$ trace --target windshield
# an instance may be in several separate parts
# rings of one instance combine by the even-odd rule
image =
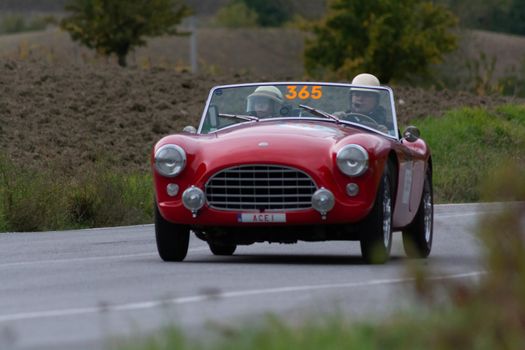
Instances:
[[[268,84],[241,85],[218,87],[212,90],[200,125],[199,132],[205,134],[239,123],[254,122],[270,119],[281,118],[311,118],[331,120],[335,122],[351,122],[391,136],[397,136],[397,126],[393,109],[393,99],[389,88],[354,86],[345,84],[293,83],[274,83]]]

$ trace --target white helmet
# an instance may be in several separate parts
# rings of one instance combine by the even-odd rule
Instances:
[[[367,73],[362,73],[356,76],[355,76],[352,82],[353,85],[374,86],[380,87],[380,83],[379,79],[375,76],[371,74]],[[350,91],[360,91],[373,92],[378,93],[378,91],[377,90],[361,88],[351,88]]]
[[[371,74],[367,73],[363,73],[354,77],[353,81],[352,79],[352,84],[357,85],[376,86],[380,86],[380,84],[379,79],[375,76]]]
[[[264,100],[272,103],[272,108],[274,113],[279,113],[280,110],[284,101],[282,93],[277,87],[269,85],[264,85],[256,88],[254,92],[247,97],[247,112],[251,112],[254,111],[254,106],[256,101]]]
[[[248,100],[249,99],[256,96],[267,97],[281,104],[283,103],[283,96],[281,92],[277,87],[268,85],[266,86],[261,86],[257,87],[255,91],[250,95],[248,96]]]

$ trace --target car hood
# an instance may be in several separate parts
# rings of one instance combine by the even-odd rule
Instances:
[[[373,133],[349,126],[330,122],[306,121],[264,121],[257,123],[251,123],[222,130],[200,139],[195,154],[197,162],[206,163],[208,168],[222,167],[248,163],[287,164],[305,167],[318,163],[319,166],[332,162],[332,156],[341,140],[348,138],[357,143],[364,135],[368,139]]]

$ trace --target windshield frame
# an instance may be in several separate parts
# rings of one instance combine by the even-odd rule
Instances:
[[[395,135],[389,134],[362,124],[344,120],[337,121],[332,119],[311,117],[288,117],[268,118],[256,120],[250,120],[230,125],[220,129],[213,131],[207,134],[212,134],[217,132],[248,123],[287,120],[307,120],[329,122],[348,125],[355,126],[371,131],[392,139],[399,140],[399,132],[397,120],[397,116],[395,106],[393,90],[387,86],[374,86],[358,85],[343,83],[313,82],[285,81],[277,81],[275,82],[261,82],[234,84],[222,85],[214,86],[210,91],[203,111],[201,117],[197,131],[197,134],[201,134],[202,129],[204,125],[205,120],[208,109],[215,91],[219,89],[223,89],[240,87],[280,85],[305,85],[309,86],[320,85],[340,87],[351,88],[369,88],[387,91],[390,101]]]

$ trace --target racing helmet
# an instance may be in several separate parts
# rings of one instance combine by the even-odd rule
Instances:
[[[380,82],[378,78],[375,76],[371,74],[367,73],[363,73],[356,76],[355,76],[351,83],[351,84],[355,85],[374,86],[380,86]],[[378,93],[378,91],[373,89],[370,89],[353,87],[350,90],[351,92],[356,91],[362,91]]]
[[[349,93],[349,102],[351,110],[356,110],[360,113],[368,113],[379,105],[380,96],[380,92],[377,90],[372,88],[358,87],[351,87]],[[352,81],[352,85],[358,85],[374,87],[379,87],[380,83],[379,79],[375,76],[371,74],[367,73],[363,73],[354,77]],[[363,104],[362,102],[358,100],[354,104],[353,96],[359,94],[368,96],[374,98],[373,106],[368,103]]]
[[[256,111],[255,105],[261,103],[268,105],[269,112],[274,115],[278,114],[282,106],[284,101],[282,93],[276,86],[266,85],[257,87],[254,92],[247,97],[247,112],[252,113]]]

